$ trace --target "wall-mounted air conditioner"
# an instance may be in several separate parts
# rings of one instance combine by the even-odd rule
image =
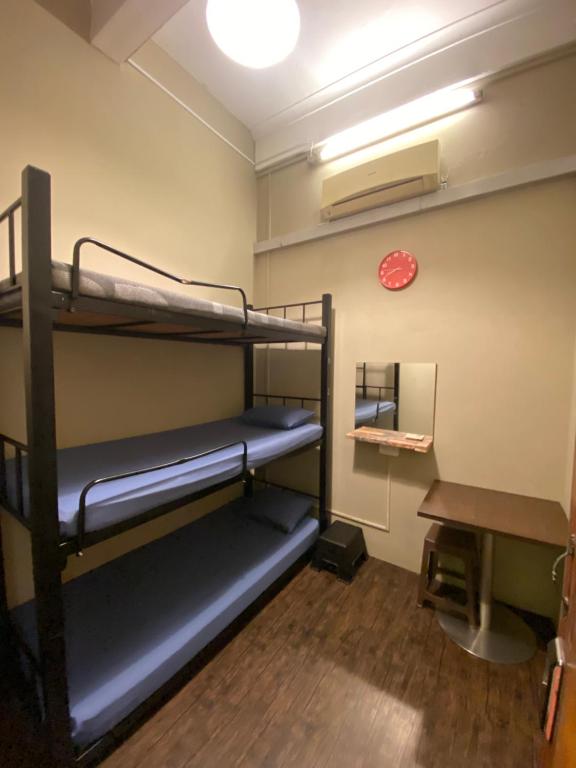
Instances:
[[[380,157],[325,179],[322,190],[322,217],[330,220],[354,214],[359,212],[435,191],[440,187],[440,143],[436,140],[408,148],[386,156]]]

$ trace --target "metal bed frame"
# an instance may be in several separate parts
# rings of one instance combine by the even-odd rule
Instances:
[[[95,478],[85,486],[80,497],[78,536],[62,539],[59,526],[53,340],[54,330],[125,337],[166,339],[197,343],[221,344],[244,347],[244,408],[252,407],[255,397],[279,398],[286,402],[288,395],[254,394],[254,344],[308,342],[320,345],[320,397],[289,397],[299,402],[318,401],[323,438],[304,448],[319,447],[319,485],[317,498],[321,531],[329,525],[328,488],[330,455],[329,392],[332,298],[325,293],[320,301],[276,306],[259,310],[265,312],[301,308],[302,322],[307,322],[307,307],[320,304],[326,337],[265,327],[255,330],[248,327],[248,302],[242,288],[179,278],[92,238],[81,238],[74,247],[71,292],[63,293],[53,289],[51,247],[51,182],[49,174],[29,165],[22,172],[22,196],[0,214],[0,223],[8,221],[9,285],[0,291],[0,327],[21,327],[24,352],[25,401],[27,421],[27,444],[0,434],[0,505],[30,531],[38,640],[38,654],[29,649],[11,622],[6,596],[3,560],[0,556],[0,619],[9,647],[21,649],[39,675],[41,694],[39,708],[57,766],[92,765],[111,752],[134,728],[191,675],[189,671],[198,667],[195,659],[112,730],[80,753],[71,739],[64,628],[65,624],[61,575],[70,555],[228,486],[243,481],[245,493],[251,493],[254,479],[247,468],[247,444],[243,441],[228,444],[163,465],[143,468],[128,475],[150,473],[174,464],[182,464],[234,445],[242,446],[242,468],[239,475],[99,531],[85,531],[86,498],[93,486],[129,475]],[[238,292],[241,296],[244,321],[241,326],[228,320],[201,318],[183,312],[86,297],[80,294],[80,255],[82,246],[89,243],[178,283]],[[22,248],[22,279],[19,285],[16,276],[16,234],[15,215],[21,210]],[[13,459],[16,484],[15,504],[8,499],[6,460]],[[27,460],[29,514],[24,512],[23,454]],[[271,595],[285,581],[285,574],[266,592]],[[252,609],[248,609],[232,624],[240,626]],[[101,324],[93,324],[96,317],[102,317]]]
[[[399,423],[399,403],[400,381],[400,363],[394,363],[394,383],[392,387],[388,386],[368,385],[366,384],[367,377],[366,362],[363,362],[361,365],[356,367],[356,370],[362,370],[362,384],[356,384],[356,389],[362,390],[362,395],[363,399],[368,399],[368,390],[377,390],[377,409],[374,421],[377,421],[380,414],[380,402],[383,390],[391,390],[393,393],[393,401],[395,404],[395,409],[393,415],[393,430],[398,431]]]

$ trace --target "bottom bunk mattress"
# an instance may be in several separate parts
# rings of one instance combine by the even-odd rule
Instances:
[[[290,534],[250,518],[234,502],[159,540],[155,541],[66,584],[63,590],[66,621],[67,662],[73,740],[80,748],[92,743],[117,724],[171,677],[214,638],[312,546],[318,534],[318,521],[308,516],[304,517]],[[13,617],[30,644],[35,647],[34,603],[30,602],[13,610]]]
[[[151,434],[58,450],[57,454],[60,533],[66,539],[75,537],[78,532],[79,500],[83,488],[93,480],[156,466],[211,450],[243,439],[248,445],[248,467],[252,469],[319,440],[324,430],[317,423],[307,423],[292,429],[283,429],[250,425],[238,417]],[[101,530],[220,483],[239,476],[242,468],[243,447],[239,444],[187,463],[94,486],[86,498],[85,530],[89,532]],[[17,486],[14,462],[9,460],[7,476],[8,499],[17,507]],[[23,466],[24,485],[23,494],[24,515],[28,516],[27,465],[24,457]]]

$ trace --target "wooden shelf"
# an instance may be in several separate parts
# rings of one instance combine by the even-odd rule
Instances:
[[[361,442],[365,442],[381,446],[385,446],[409,450],[419,453],[429,453],[433,444],[433,437],[426,435],[423,440],[411,440],[406,437],[407,433],[364,426],[347,433],[347,437]]]

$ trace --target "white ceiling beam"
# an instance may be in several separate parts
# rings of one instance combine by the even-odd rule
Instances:
[[[92,0],[91,35],[91,43],[110,58],[119,63],[124,62],[159,30],[188,0],[129,0]]]

